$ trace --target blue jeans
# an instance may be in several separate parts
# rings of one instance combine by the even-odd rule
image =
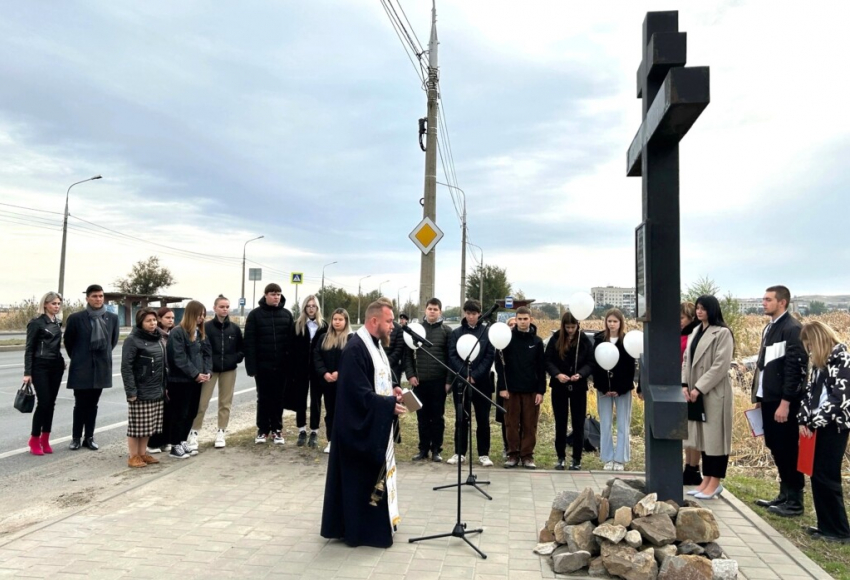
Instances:
[[[600,445],[600,457],[603,464],[612,461],[623,464],[629,461],[630,455],[629,435],[630,429],[632,402],[632,392],[630,391],[625,394],[614,397],[609,397],[597,391],[597,408],[600,419],[601,440]],[[614,446],[612,433],[614,409],[615,405],[617,418],[617,439],[616,450]]]

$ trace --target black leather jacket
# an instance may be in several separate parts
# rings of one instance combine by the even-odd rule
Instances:
[[[40,315],[29,322],[27,326],[27,332],[25,352],[25,367],[24,376],[32,375],[33,366],[36,360],[49,361],[59,361],[64,362],[61,352],[61,324],[57,321],[51,321],[47,315]]]
[[[121,373],[127,398],[136,397],[140,400],[158,400],[162,399],[166,384],[167,375],[166,362],[166,348],[163,344],[158,333],[150,334],[138,328],[134,328],[130,335],[126,338],[122,347]]]

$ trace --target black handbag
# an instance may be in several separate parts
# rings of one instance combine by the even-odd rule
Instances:
[[[706,422],[705,406],[704,403],[703,395],[699,394],[695,402],[688,401],[687,406],[688,420],[700,422]]]
[[[23,383],[15,395],[14,408],[23,413],[29,413],[33,412],[35,401],[35,394],[31,383]]]

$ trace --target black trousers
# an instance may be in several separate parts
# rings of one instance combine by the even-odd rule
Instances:
[[[781,480],[792,491],[803,491],[805,482],[804,475],[797,471],[799,433],[796,415],[800,403],[794,403],[790,405],[788,420],[784,423],[777,423],[773,417],[781,401],[762,401],[761,406],[763,418],[765,445],[770,449]]]
[[[60,359],[50,360],[36,359],[32,369],[32,383],[35,391],[37,404],[33,414],[31,430],[31,436],[37,437],[44,433],[51,433],[55,406],[64,370],[64,361]]]
[[[82,439],[84,432],[86,438],[93,437],[94,433],[99,400],[102,393],[102,389],[74,389],[75,404],[73,412],[72,437],[75,439]]]
[[[447,395],[443,379],[428,381],[420,381],[419,385],[414,388],[414,393],[422,403],[422,408],[417,411],[417,421],[419,440],[419,450],[422,452],[441,453],[445,430],[445,403]]]
[[[704,452],[702,452],[702,472],[705,477],[714,477],[722,479],[726,477],[726,473],[728,465],[729,456],[727,455],[716,456],[708,455]]]
[[[188,399],[186,418],[181,426],[181,433],[184,435],[182,441],[187,440],[195,418],[198,414],[200,400],[202,389],[202,383],[193,382],[185,384],[188,386],[188,391],[187,395]]]
[[[282,417],[284,409],[284,398],[285,378],[281,372],[270,371],[272,372],[258,372],[255,377],[257,393],[257,403],[256,422],[258,431],[266,434],[282,430]]]
[[[460,455],[466,455],[469,447],[469,432],[473,410],[476,423],[476,444],[479,456],[489,456],[491,443],[490,430],[490,417],[491,405],[489,401],[476,393],[468,391],[465,396],[463,413],[459,433],[459,438],[456,442],[456,452]],[[460,397],[459,392],[453,392],[453,399],[456,408]],[[492,398],[492,393],[488,392],[489,386],[483,386],[482,392]],[[460,390],[464,387],[458,387],[456,391]]]
[[[199,383],[194,383],[198,387],[193,387],[193,383],[183,382],[174,382],[168,381],[167,390],[169,400],[168,405],[167,422],[164,426],[165,433],[169,444],[176,445],[186,441],[191,424],[197,414],[198,401],[194,402],[195,412],[191,414],[192,401],[197,390],[198,400],[201,393]]]
[[[317,378],[313,377],[310,382],[309,392],[310,406],[310,415],[309,426],[311,430],[315,431],[319,429],[321,414],[321,404],[322,398],[326,390]],[[297,426],[302,426],[306,424],[306,409],[303,415],[300,419],[296,417]]]
[[[847,446],[849,431],[838,432],[834,424],[827,427],[816,430],[816,436],[813,474],[811,478],[812,496],[817,518],[817,527],[823,534],[839,537],[850,537],[850,529],[843,497],[841,473],[842,460]]]
[[[552,404],[555,421],[555,448],[557,456],[561,460],[566,459],[567,421],[569,416],[571,421],[573,433],[572,452],[572,460],[580,464],[584,442],[584,426],[587,409],[587,392],[584,388],[569,390],[569,384],[553,385],[551,391]]]

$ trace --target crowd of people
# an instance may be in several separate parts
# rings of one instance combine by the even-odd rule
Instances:
[[[590,338],[570,311],[563,313],[559,327],[544,344],[526,306],[515,310],[509,344],[498,351],[490,342],[479,301],[466,300],[461,325],[453,330],[443,321],[441,300],[431,297],[423,314],[424,344],[410,349],[401,336],[406,314],[371,336],[378,337],[394,390],[405,377],[423,406],[417,411],[418,451],[412,461],[443,462],[446,399],[451,391],[454,407],[469,420],[459,422],[448,465],[472,459],[470,431],[474,417],[478,464],[491,468],[491,415],[501,424],[505,468],[535,469],[538,422],[548,380],[555,423],[556,470],[581,470],[589,379],[595,389],[600,428],[600,456],[604,470],[621,471],[630,459],[630,433],[636,362],[624,348],[625,318],[617,308],[604,313],[604,330]],[[307,296],[296,318],[286,307],[280,286],[272,282],[246,320],[244,331],[229,319],[229,299],[216,297],[210,321],[202,303],[190,300],[178,326],[171,308],[137,310],[134,327],[122,346],[121,373],[128,404],[128,466],[142,467],[159,461],[153,456],[164,451],[177,460],[198,454],[198,434],[216,386],[219,392],[215,448],[224,448],[239,363],[256,382],[256,444],[284,445],[283,410],[294,411],[298,446],[318,447],[323,402],[327,454],[331,451],[343,353],[352,335],[348,312],[338,308],[325,323],[317,296]],[[793,517],[803,513],[804,475],[797,470],[799,438],[816,437],[811,488],[819,525],[808,531],[816,538],[850,542],[850,533],[841,488],[841,464],[850,431],[850,353],[831,328],[819,321],[800,322],[786,312],[792,295],[785,286],[770,286],[762,302],[770,320],[763,332],[752,389],[753,403],[761,409],[766,446],[771,450],[781,482],[776,498],[756,502],[779,516]],[[681,305],[682,395],[689,409],[683,483],[697,486],[688,493],[702,500],[721,495],[732,445],[733,397],[729,370],[736,345],[716,297],[707,295]],[[99,449],[94,437],[98,403],[103,389],[112,387],[112,351],[119,342],[118,317],[105,309],[103,288],[93,284],[86,289],[86,308],[65,320],[64,345],[70,359],[67,384],[75,399],[70,449]],[[63,297],[51,291],[40,300],[38,316],[28,323],[24,380],[33,384],[37,399],[28,447],[34,456],[52,452],[50,441],[55,403],[66,367],[60,348],[64,338],[58,317]],[[595,351],[608,342],[620,353],[617,364],[608,370],[596,362]],[[464,336],[472,336],[478,344],[478,355],[469,360],[458,350]],[[568,422],[572,425],[571,458],[567,466]],[[392,302],[382,298],[372,310],[392,309]]]

